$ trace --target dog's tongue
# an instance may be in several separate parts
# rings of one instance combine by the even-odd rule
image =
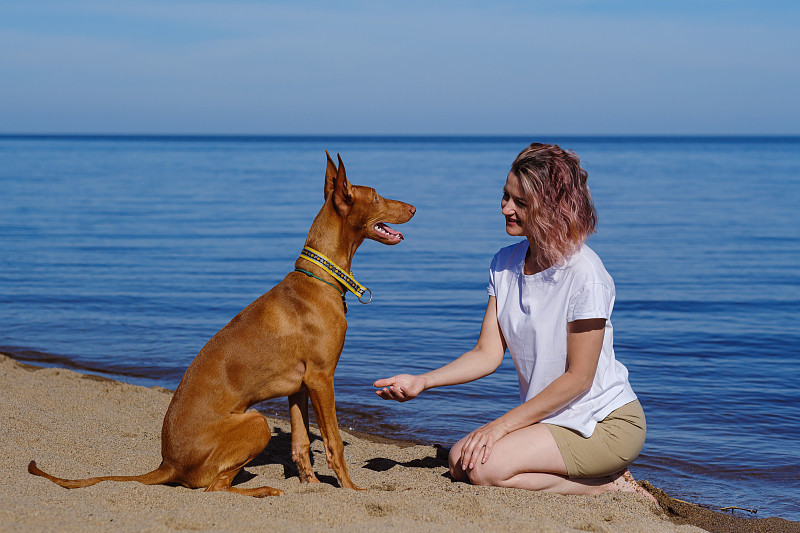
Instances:
[[[376,229],[380,232],[384,233],[390,236],[395,238],[399,238],[401,240],[405,240],[401,232],[395,230],[384,223],[380,223],[376,224]]]

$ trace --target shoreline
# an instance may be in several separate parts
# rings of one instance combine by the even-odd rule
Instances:
[[[534,531],[749,531],[800,532],[800,524],[779,518],[739,518],[674,499],[645,481],[641,484],[658,498],[661,510],[635,493],[609,493],[592,497],[567,496],[510,489],[478,487],[452,481],[447,473],[445,447],[425,445],[342,429],[346,462],[355,483],[366,491],[341,490],[326,463],[318,430],[311,426],[314,467],[322,484],[301,485],[289,453],[289,421],[267,414],[273,437],[268,446],[237,478],[236,484],[245,487],[268,485],[284,490],[287,496],[261,499],[175,487],[106,482],[82,489],[67,490],[27,473],[26,466],[31,459],[53,475],[73,477],[113,474],[139,474],[153,469],[160,460],[160,426],[172,393],[162,387],[143,387],[61,368],[35,366],[0,352],[0,439],[6,451],[1,458],[12,480],[1,488],[0,530],[120,530],[251,530],[254,523],[263,522],[274,530],[363,530],[396,527],[414,531],[515,530],[534,527]]]

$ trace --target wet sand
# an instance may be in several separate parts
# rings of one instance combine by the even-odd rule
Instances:
[[[154,469],[160,462],[160,426],[172,393],[166,389],[141,387],[64,369],[34,367],[0,355],[0,462],[9,479],[0,486],[0,531],[262,531],[367,531],[397,529],[405,531],[601,531],[628,532],[755,531],[800,532],[800,524],[779,519],[752,520],[732,517],[673,499],[645,483],[663,507],[659,509],[645,497],[632,493],[609,493],[598,496],[566,496],[511,489],[477,487],[452,481],[447,473],[446,450],[436,446],[410,445],[343,431],[345,456],[353,482],[367,491],[341,489],[326,463],[319,433],[312,427],[315,470],[322,484],[302,485],[290,457],[289,423],[283,419],[269,418],[273,437],[267,449],[240,473],[234,483],[245,488],[269,485],[285,491],[285,496],[260,499],[225,493],[206,493],[181,487],[108,482],[70,491],[26,472],[28,462],[35,459],[42,469],[56,476],[77,478],[108,474],[135,475]]]

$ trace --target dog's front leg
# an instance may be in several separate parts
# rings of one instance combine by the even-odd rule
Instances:
[[[318,424],[323,438],[327,461],[330,468],[334,471],[343,487],[359,490],[351,480],[344,460],[343,445],[339,431],[335,410],[333,381],[332,377],[326,377],[316,380],[314,384],[308,383],[308,389]]]
[[[304,483],[320,483],[314,473],[310,458],[310,448],[308,410],[308,390],[303,386],[299,392],[289,396],[291,428],[291,452],[292,458],[298,469],[300,480]]]

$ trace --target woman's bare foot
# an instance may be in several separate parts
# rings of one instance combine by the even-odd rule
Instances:
[[[625,470],[616,474],[612,475],[612,480],[611,485],[614,487],[610,490],[615,490],[623,492],[635,492],[647,498],[657,505],[658,505],[656,498],[648,491],[638,484],[628,469]]]

